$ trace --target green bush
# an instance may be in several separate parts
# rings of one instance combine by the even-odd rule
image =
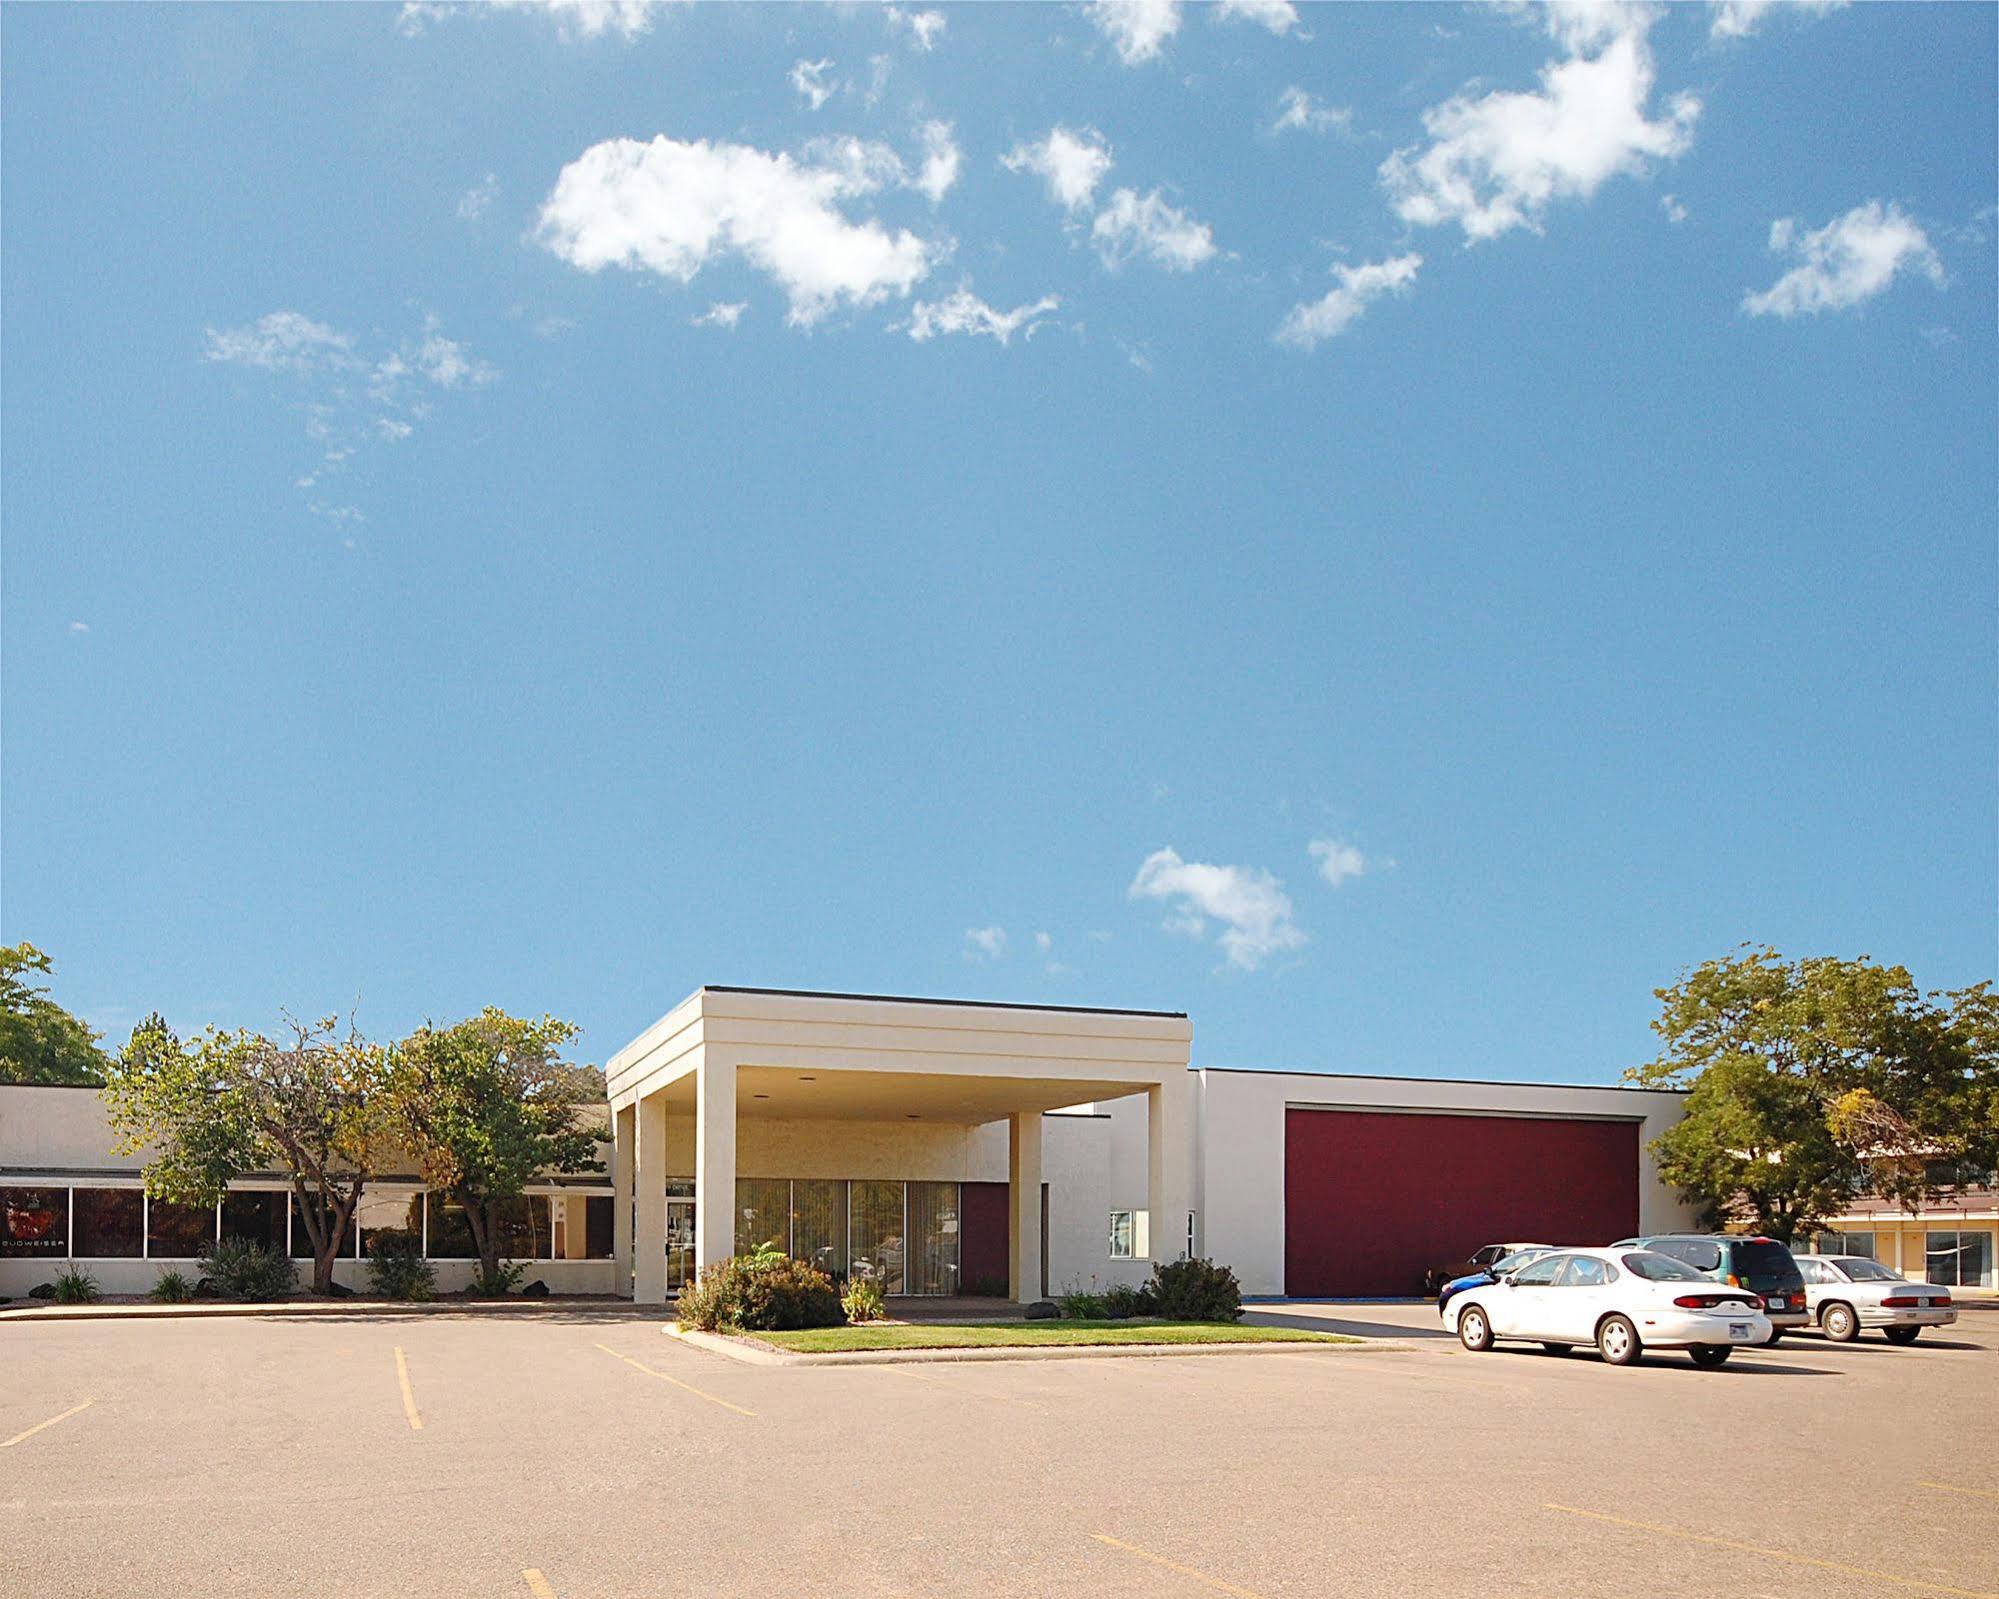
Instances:
[[[156,1302],[177,1304],[191,1302],[195,1296],[195,1283],[176,1268],[162,1270],[148,1296]]]
[[[886,1317],[885,1297],[879,1279],[872,1277],[853,1277],[848,1280],[841,1295],[841,1305],[848,1322],[857,1324],[882,1320]]]
[[[381,1297],[392,1300],[427,1301],[433,1297],[435,1286],[435,1269],[423,1255],[421,1238],[411,1231],[396,1229],[374,1233],[369,1239],[368,1275],[374,1292]]]
[[[71,1262],[54,1278],[52,1298],[58,1304],[86,1304],[96,1302],[100,1297],[99,1286],[89,1272]]]
[[[498,1261],[492,1273],[488,1273],[483,1263],[478,1266],[466,1291],[469,1296],[485,1298],[504,1298],[518,1288],[527,1270],[526,1262]]]
[[[1147,1290],[1154,1306],[1153,1313],[1165,1319],[1179,1321],[1238,1321],[1242,1314],[1240,1285],[1232,1270],[1208,1260],[1194,1258],[1156,1265]]]
[[[1073,1285],[1067,1290],[1056,1296],[1056,1302],[1061,1318],[1075,1320],[1106,1320],[1107,1310],[1105,1295],[1095,1290],[1094,1285],[1089,1291]]]
[[[751,1253],[710,1266],[680,1292],[678,1307],[679,1325],[706,1331],[729,1330],[791,1330],[844,1325],[846,1318],[840,1294],[829,1276],[806,1263],[794,1260],[766,1243]]]
[[[201,1259],[202,1275],[211,1281],[217,1293],[225,1299],[259,1302],[288,1298],[297,1288],[297,1266],[280,1250],[273,1250],[261,1243],[240,1239],[226,1239],[214,1245]]]
[[[1111,1285],[1102,1295],[1105,1317],[1116,1320],[1152,1316],[1157,1312],[1150,1288],[1119,1283]]]

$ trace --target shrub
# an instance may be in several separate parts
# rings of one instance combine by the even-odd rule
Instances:
[[[1125,1319],[1152,1316],[1156,1309],[1150,1288],[1121,1283],[1110,1286],[1102,1295],[1104,1314],[1108,1319]]]
[[[710,1266],[681,1291],[678,1307],[679,1325],[703,1330],[789,1330],[842,1325],[846,1319],[839,1291],[825,1273],[765,1244],[750,1253]]]
[[[434,1297],[435,1269],[423,1256],[421,1238],[408,1230],[381,1231],[370,1236],[368,1274],[372,1288],[378,1296],[391,1300],[426,1301]]]
[[[482,1263],[478,1266],[466,1291],[470,1297],[504,1298],[519,1286],[527,1270],[525,1262],[509,1262],[504,1260],[497,1262],[490,1275]]]
[[[214,1245],[201,1259],[203,1274],[222,1298],[246,1301],[269,1301],[287,1298],[297,1289],[297,1266],[281,1251],[274,1251],[261,1243],[240,1239],[226,1239]]]
[[[190,1302],[195,1296],[195,1283],[176,1268],[167,1268],[161,1272],[149,1295],[156,1302],[177,1304]]]
[[[1056,1303],[1062,1319],[1083,1320],[1106,1320],[1107,1312],[1105,1296],[1095,1290],[1093,1277],[1091,1290],[1085,1290],[1073,1284],[1069,1289],[1056,1296]]]
[[[848,1322],[859,1323],[883,1320],[886,1316],[885,1298],[879,1279],[871,1277],[853,1277],[847,1282],[841,1296],[841,1306]]]
[[[1203,1321],[1237,1321],[1242,1315],[1240,1285],[1232,1270],[1205,1259],[1194,1258],[1156,1265],[1147,1290],[1154,1304],[1154,1313],[1168,1320]]]
[[[51,1298],[58,1304],[86,1304],[96,1302],[100,1297],[99,1286],[89,1272],[71,1262],[54,1279]]]

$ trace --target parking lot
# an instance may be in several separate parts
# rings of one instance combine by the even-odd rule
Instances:
[[[1407,1338],[1401,1347],[1194,1357],[775,1370],[735,1364],[663,1337],[660,1323],[626,1313],[68,1322],[0,1324],[0,1575],[8,1591],[46,1598],[134,1593],[550,1596],[801,1595],[1237,1596],[1408,1595],[1999,1595],[1999,1311],[1979,1310],[1913,1349],[1795,1339],[1709,1372],[1666,1354],[1628,1371],[1533,1350],[1470,1355],[1440,1337],[1422,1307],[1270,1307],[1259,1314]]]

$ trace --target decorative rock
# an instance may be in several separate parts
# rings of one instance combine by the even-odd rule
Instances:
[[[354,1290],[341,1284],[336,1281],[329,1284],[328,1293],[329,1298],[343,1299],[354,1297]]]
[[[42,1283],[30,1289],[28,1298],[40,1300],[53,1300],[55,1291],[52,1283]]]
[[[1060,1314],[1059,1308],[1054,1302],[1047,1300],[1040,1300],[1029,1305],[1024,1312],[1024,1319],[1029,1321],[1058,1319]]]
[[[545,1281],[538,1279],[527,1284],[521,1291],[523,1298],[547,1298],[551,1292]]]

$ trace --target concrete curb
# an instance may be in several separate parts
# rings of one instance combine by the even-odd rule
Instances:
[[[1127,1358],[1345,1352],[1405,1349],[1413,1346],[1390,1340],[1369,1339],[1350,1343],[1322,1342],[1310,1340],[1199,1344],[1130,1344],[1043,1346],[993,1346],[895,1350],[872,1350],[837,1353],[792,1353],[749,1339],[729,1337],[671,1326],[661,1328],[665,1335],[722,1357],[759,1367],[809,1367]]]
[[[629,1301],[613,1299],[549,1299],[490,1301],[387,1301],[359,1298],[267,1303],[202,1302],[182,1304],[102,1304],[0,1308],[0,1323],[120,1320],[350,1316],[356,1314],[416,1316],[544,1316],[557,1313],[594,1313],[605,1318],[657,1320],[661,1312],[650,1307],[635,1309]]]

